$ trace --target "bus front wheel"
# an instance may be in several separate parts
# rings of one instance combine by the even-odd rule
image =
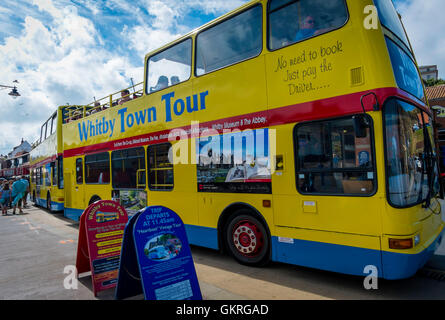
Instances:
[[[262,222],[261,222],[246,210],[237,210],[229,219],[225,229],[225,237],[227,247],[235,259],[242,264],[252,266],[262,266],[268,263],[270,259],[270,242],[268,234]]]

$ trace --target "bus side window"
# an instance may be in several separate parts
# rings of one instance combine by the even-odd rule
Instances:
[[[48,164],[43,167],[44,173],[44,185],[48,187],[51,186],[51,171],[52,167],[51,164]]]
[[[51,123],[51,134],[52,134],[56,132],[57,124],[57,114],[56,112],[52,118]]]
[[[149,179],[149,189],[159,191],[168,191],[173,189],[174,185],[173,164],[169,160],[168,154],[171,147],[171,143],[165,143],[163,144],[149,146],[147,150],[148,157]]]
[[[76,160],[76,183],[78,184],[82,184],[83,182],[83,171],[82,160],[83,159],[79,158],[77,159]]]
[[[354,128],[354,122],[352,117],[331,120],[311,122],[297,125],[294,132],[296,151],[297,188],[303,194],[317,194],[336,195],[340,194],[351,195],[371,195],[375,189],[375,172],[372,145],[372,132],[370,127],[365,128],[365,137],[357,137]]]
[[[56,164],[55,162],[51,162],[52,181],[52,185],[55,186],[57,186],[57,182],[58,178],[57,177],[58,173],[56,169]]]
[[[324,0],[320,1],[306,0],[295,1],[289,0],[270,0],[268,10],[268,24],[269,42],[268,46],[272,51],[296,42],[302,41],[319,35],[341,27],[345,24],[348,19],[348,11],[344,0]]]
[[[112,171],[112,184],[113,188],[130,189],[141,188],[145,188],[145,151],[143,147],[139,147],[123,150],[113,151],[111,155]]]
[[[37,186],[41,185],[40,180],[40,168],[35,168],[35,182],[36,186]]]
[[[58,159],[58,163],[57,161],[58,167],[58,187],[59,189],[63,189],[64,187],[63,168],[63,156],[59,156]]]
[[[103,153],[89,155],[85,156],[85,183],[90,184],[109,184],[110,180],[110,159],[108,151]]]

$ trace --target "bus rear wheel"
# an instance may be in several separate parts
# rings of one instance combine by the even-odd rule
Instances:
[[[101,199],[100,197],[95,195],[96,196],[94,196],[90,199],[89,204],[90,205],[95,202],[98,201],[102,200]]]
[[[52,212],[51,205],[51,198],[50,194],[47,195],[46,208],[51,212]]]
[[[252,266],[262,266],[268,263],[270,259],[270,242],[268,234],[262,222],[261,222],[246,210],[239,210],[231,216],[225,230],[226,245],[233,257],[241,264]]]

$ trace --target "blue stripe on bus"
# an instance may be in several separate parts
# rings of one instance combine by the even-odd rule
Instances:
[[[408,278],[414,275],[429,260],[440,243],[445,232],[445,228],[441,234],[428,248],[417,254],[404,254],[349,246],[332,244],[320,242],[294,239],[292,244],[279,242],[278,237],[274,236],[272,238],[273,261],[303,266],[329,271],[359,276],[366,276],[370,273],[364,273],[365,266],[372,265],[377,267],[379,277],[391,280]],[[189,244],[197,245],[214,249],[218,249],[218,234],[217,229],[192,225],[185,225]]]
[[[356,247],[304,240],[293,239],[293,243],[284,242],[280,242],[276,236],[272,237],[273,255],[272,259],[275,261],[324,270],[353,275],[364,275],[363,270],[368,265],[372,265],[376,266],[379,273],[382,269],[381,258],[381,254],[380,250],[376,250]]]
[[[214,228],[205,227],[193,225],[185,225],[186,232],[189,244],[201,246],[217,250],[219,248],[218,243],[217,230]]]
[[[405,254],[334,244],[312,241],[293,239],[293,243],[279,242],[277,236],[272,236],[272,261],[285,263],[358,276],[368,276],[364,272],[365,266],[372,265],[377,267],[379,277],[391,280],[408,278],[414,275],[430,258],[440,243],[445,233],[445,228],[442,232],[428,248],[417,254]],[[217,250],[219,248],[218,241],[218,229],[193,225],[185,225],[187,235],[189,244],[201,246]],[[65,208],[65,216],[78,222],[83,210],[78,209]]]
[[[51,209],[54,211],[63,211],[64,209],[64,203],[59,202],[51,201]],[[39,206],[46,208],[46,199],[36,198],[36,204]]]
[[[54,211],[64,211],[64,203],[57,202],[53,201],[51,201],[51,209]]]
[[[377,267],[379,277],[391,280],[404,279],[413,276],[431,257],[436,249],[440,245],[445,229],[442,232],[429,247],[417,254],[405,254],[362,248],[340,245],[311,241],[293,239],[293,244],[280,242],[278,241],[278,237],[272,237],[272,243],[274,255],[271,260],[292,264],[341,273],[360,276],[368,276],[364,272],[365,266],[370,265]]]
[[[66,208],[65,206],[64,211],[64,216],[68,218],[77,222],[80,220],[80,217],[84,211],[85,210],[70,208]]]
[[[401,279],[409,277],[413,275],[421,268],[425,265],[432,256],[441,243],[445,234],[445,228],[430,246],[421,252],[417,254],[403,254],[383,251],[382,254],[383,263],[385,267],[384,270],[384,278],[391,280]]]

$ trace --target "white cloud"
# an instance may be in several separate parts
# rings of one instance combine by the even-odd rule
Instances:
[[[430,65],[437,64],[439,69],[439,77],[445,78],[445,37],[443,37],[443,30],[445,30],[445,19],[443,19],[443,12],[445,12],[445,2],[442,0],[430,0],[426,1],[416,0],[412,0],[398,4],[398,10],[402,16],[402,20],[404,24],[419,65]]]
[[[184,6],[195,7],[200,8],[207,14],[217,14],[223,12],[227,12],[233,9],[238,7],[247,2],[248,1],[242,0],[205,0],[207,1],[199,0],[183,0],[182,2]]]
[[[55,111],[58,105],[69,104],[85,104],[93,101],[93,97],[100,98],[129,85],[129,78],[134,77],[137,83],[143,78],[143,68],[136,68],[129,63],[127,58],[118,56],[101,48],[103,42],[92,21],[79,15],[76,8],[72,6],[61,6],[50,0],[34,0],[38,10],[50,14],[50,19],[37,19],[31,15],[24,17],[21,33],[17,36],[5,38],[4,45],[0,45],[0,67],[3,71],[0,80],[1,84],[10,84],[15,78],[19,80],[18,88],[21,95],[16,101],[6,96],[0,107],[0,125],[2,129],[0,133],[0,153],[5,153],[23,137],[31,143],[36,140],[42,123]]]
[[[18,90],[22,96],[14,101],[2,91],[0,110],[0,153],[6,153],[23,138],[31,142],[37,139],[41,125],[59,105],[69,104],[85,104],[93,101],[93,97],[101,98],[130,85],[129,81],[131,77],[136,84],[144,79],[143,57],[150,51],[160,47],[196,27],[188,25],[189,21],[185,18],[192,12],[220,15],[248,1],[245,0],[221,0],[215,1],[193,0],[114,0],[98,1],[78,0],[76,7],[71,0],[22,0],[20,4],[13,0],[2,0],[0,4],[0,26],[4,26],[0,41],[0,84],[12,84],[12,80],[19,79]]]
[[[133,28],[128,29],[123,32],[124,37],[128,39],[130,43],[130,49],[134,49],[142,58],[151,51],[164,45],[180,36],[179,34],[175,34],[165,29],[155,29],[149,26],[137,26]]]

